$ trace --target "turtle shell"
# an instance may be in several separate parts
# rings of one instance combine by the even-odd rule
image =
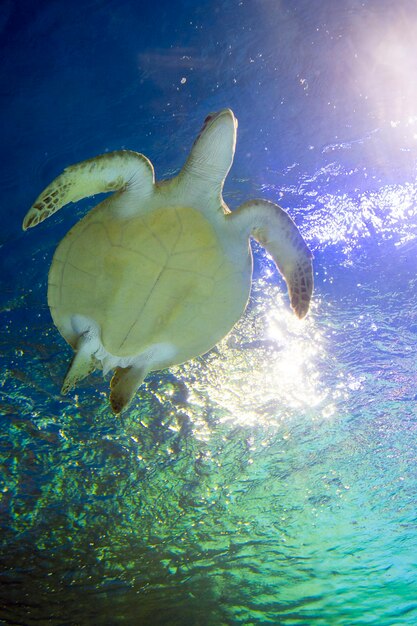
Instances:
[[[73,227],[57,248],[49,274],[48,301],[54,322],[65,339],[74,347],[77,339],[71,324],[72,315],[81,315],[94,320],[101,330],[101,341],[105,349],[113,355],[122,357],[137,355],[153,344],[163,342],[173,344],[177,350],[174,362],[179,363],[207,351],[229,332],[244,310],[249,294],[251,278],[251,261],[246,242],[241,244],[242,254],[233,256],[212,225],[199,210],[189,207],[173,207],[169,206],[150,211],[144,215],[123,219],[111,215],[98,207]]]

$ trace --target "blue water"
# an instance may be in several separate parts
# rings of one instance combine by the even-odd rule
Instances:
[[[0,619],[4,624],[221,626],[226,625],[415,625],[417,621],[417,415],[416,411],[417,271],[417,4],[410,0],[258,0],[147,2],[116,0],[21,2],[3,0],[0,7],[1,85],[1,340]],[[108,382],[96,373],[65,399],[58,393],[72,352],[53,326],[46,303],[47,274],[55,246],[74,223],[97,202],[93,198],[69,206],[32,231],[21,232],[21,220],[40,191],[67,165],[117,148],[139,150],[152,160],[159,180],[179,171],[207,113],[231,107],[239,120],[237,154],[225,187],[225,200],[233,210],[250,196],[268,198],[287,208],[315,255],[315,288],[311,313],[301,324],[291,315],[284,285],[264,251],[256,245],[253,289],[247,311],[230,336],[208,354],[182,366],[150,375],[128,414],[118,419],[111,414],[107,403]]]

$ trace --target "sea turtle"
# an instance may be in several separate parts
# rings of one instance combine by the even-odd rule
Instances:
[[[153,166],[144,155],[128,150],[110,152],[68,167],[40,195],[25,217],[22,229],[35,226],[68,203],[102,192],[115,192],[99,204],[71,229],[56,249],[49,274],[48,301],[54,324],[76,352],[63,382],[62,393],[66,393],[96,368],[115,371],[110,383],[110,404],[116,415],[127,408],[148,372],[179,364],[208,351],[230,331],[242,314],[248,301],[252,276],[252,257],[248,238],[253,237],[268,251],[287,283],[292,307],[299,319],[307,314],[313,286],[312,255],[295,224],[282,208],[267,200],[251,200],[231,212],[222,198],[222,188],[234,156],[238,120],[229,108],[208,116],[180,173],[170,180],[155,182]]]

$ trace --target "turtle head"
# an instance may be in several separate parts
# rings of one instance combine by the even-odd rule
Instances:
[[[226,176],[232,164],[235,150],[237,125],[237,120],[233,113],[230,109],[224,109],[218,112],[209,114],[205,120],[203,126],[198,135],[183,169],[184,174],[216,186],[221,190]]]

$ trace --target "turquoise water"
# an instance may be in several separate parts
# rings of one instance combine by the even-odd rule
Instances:
[[[417,8],[413,2],[347,1],[342,3],[297,1],[165,2],[158,4],[94,0],[83,4],[3,2],[0,10],[2,134],[1,340],[0,619],[4,624],[221,626],[226,625],[413,625],[417,623],[417,503],[416,384],[417,90],[415,86]],[[21,233],[21,220],[38,193],[67,165],[112,149],[127,148],[143,152],[153,161],[159,180],[178,172],[207,113],[231,106],[239,120],[237,152],[224,192],[231,209],[254,195],[277,201],[289,210],[315,255],[315,293],[310,315],[301,323],[291,314],[283,283],[262,249],[256,245],[253,289],[247,311],[231,334],[208,354],[182,366],[149,375],[129,413],[116,419],[107,407],[108,382],[96,373],[67,398],[58,395],[71,353],[52,324],[46,302],[47,273],[55,246],[69,229],[96,201],[89,199],[68,207],[34,230]]]

